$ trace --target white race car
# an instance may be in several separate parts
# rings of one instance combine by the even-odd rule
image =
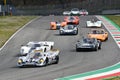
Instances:
[[[44,53],[45,52],[52,49],[54,45],[54,42],[46,41],[42,41],[38,42],[28,42],[27,45],[23,46],[23,44],[20,50],[20,55],[25,55],[29,53],[33,50],[37,48],[41,49]]]
[[[54,64],[52,63],[57,64],[59,61],[59,50],[57,49],[53,49],[51,50],[50,50],[46,52],[41,52],[41,50],[34,50],[30,53],[25,56],[19,57],[18,60],[17,65],[18,67],[31,66],[29,65],[34,66],[45,66],[49,64]]]
[[[87,21],[86,23],[86,27],[96,27],[94,28],[98,27],[100,27],[98,28],[102,27],[102,21],[95,21],[93,18],[91,21]]]
[[[65,11],[64,10],[63,15],[68,16],[72,13],[69,11]]]
[[[80,15],[85,15],[83,16],[88,15],[88,11],[84,9],[83,9],[81,10],[80,11]]]
[[[71,10],[71,15],[79,15],[80,13],[79,9],[78,8],[74,8],[72,9]]]

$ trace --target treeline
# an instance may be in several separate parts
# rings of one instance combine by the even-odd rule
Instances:
[[[66,4],[74,2],[79,2],[84,1],[86,0],[6,0],[7,5],[8,4],[11,4],[15,6],[32,6],[30,5],[34,6],[36,5],[39,6],[37,5],[41,6],[51,4],[51,5],[56,4]],[[0,0],[0,4],[4,4],[4,0]]]

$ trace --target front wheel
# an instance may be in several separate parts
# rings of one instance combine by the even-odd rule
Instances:
[[[94,50],[97,51],[98,49],[97,45]]]
[[[48,58],[46,58],[46,60],[44,62],[44,66],[47,66],[48,64]]]

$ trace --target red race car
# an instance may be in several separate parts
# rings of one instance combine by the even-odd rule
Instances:
[[[68,23],[66,24],[74,24],[78,25],[79,23],[79,17],[77,16],[66,16],[65,18],[64,16],[64,21]]]

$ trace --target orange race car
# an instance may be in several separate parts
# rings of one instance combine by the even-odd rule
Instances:
[[[104,41],[108,39],[108,32],[107,32],[103,29],[92,29],[90,33],[88,33],[88,37],[92,38],[96,38],[101,41]]]
[[[59,27],[63,27],[68,24],[66,23],[68,22],[60,22],[62,23],[58,22],[50,22],[50,29],[54,30],[59,29],[61,28]]]
[[[67,24],[74,24],[78,25],[79,23],[79,17],[77,16],[65,16],[64,19],[65,22],[67,22]]]

